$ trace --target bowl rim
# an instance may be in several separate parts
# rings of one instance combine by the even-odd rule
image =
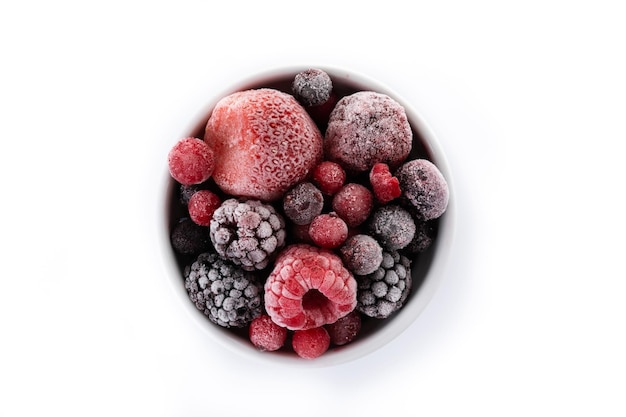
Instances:
[[[430,264],[418,291],[413,293],[411,301],[394,314],[394,318],[362,340],[356,340],[345,346],[335,347],[314,360],[305,360],[290,352],[263,352],[256,349],[253,345],[231,331],[212,324],[189,300],[187,293],[182,282],[176,259],[170,244],[169,219],[169,207],[172,189],[175,185],[165,166],[159,198],[160,212],[158,217],[159,221],[159,252],[167,279],[184,309],[195,323],[218,344],[227,349],[251,360],[265,362],[275,365],[281,365],[311,367],[326,367],[347,363],[364,357],[390,343],[406,330],[421,314],[430,302],[444,277],[454,240],[456,225],[455,196],[453,178],[449,164],[439,140],[420,113],[398,93],[382,82],[350,68],[325,65],[293,65],[276,67],[258,71],[220,91],[210,95],[214,98],[191,119],[182,137],[198,127],[221,98],[233,92],[262,84],[264,80],[269,80],[291,76],[305,69],[318,68],[327,72],[333,80],[338,79],[357,85],[367,86],[367,89],[388,95],[402,105],[413,128],[420,133],[424,146],[448,183],[450,197],[446,211],[439,220],[438,234],[432,248],[433,252]]]

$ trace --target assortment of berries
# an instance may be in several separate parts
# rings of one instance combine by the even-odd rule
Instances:
[[[312,68],[296,74],[288,83],[290,92],[264,87],[229,94],[216,104],[202,132],[196,132],[198,137],[186,137],[174,144],[167,158],[171,177],[180,184],[172,198],[171,245],[178,258],[189,299],[217,326],[246,329],[250,344],[260,351],[290,351],[305,359],[315,359],[329,350],[359,339],[363,322],[388,319],[408,302],[412,289],[411,260],[429,248],[436,238],[438,220],[448,207],[449,192],[445,178],[433,163],[413,148],[413,133],[403,106],[385,94],[335,86],[327,72]]]

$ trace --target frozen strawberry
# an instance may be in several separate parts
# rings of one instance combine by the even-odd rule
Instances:
[[[274,322],[291,330],[299,330],[310,329],[332,323],[351,312],[356,307],[356,281],[350,272],[344,267],[340,258],[330,251],[306,244],[295,244],[286,248],[278,255],[274,268],[265,282],[265,309]]]
[[[265,88],[234,93],[220,100],[214,109],[205,129],[205,141],[215,150],[215,168],[212,176],[217,185],[226,193],[234,196],[254,198],[265,201],[271,201],[280,198],[284,192],[304,179],[321,160],[323,152],[322,137],[319,130],[309,115],[293,96],[273,89]]]
[[[387,164],[381,163],[376,163],[370,172],[369,179],[375,196],[378,201],[384,204],[389,202],[401,196],[401,190],[398,179],[392,175]]]

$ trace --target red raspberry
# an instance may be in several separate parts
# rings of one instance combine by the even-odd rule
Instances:
[[[213,173],[215,166],[215,155],[213,150],[207,143],[200,139],[189,137],[180,140],[173,146],[168,155],[168,163],[170,174],[175,180],[184,185],[188,185],[199,184],[207,180]]]
[[[364,186],[356,183],[349,183],[342,187],[334,196],[332,202],[332,208],[346,223],[350,227],[356,227],[365,221],[368,217],[373,207],[373,195],[371,191]]]
[[[392,175],[387,164],[383,163],[376,163],[370,172],[369,179],[375,196],[378,201],[384,204],[389,202],[399,197],[402,193],[398,179]]]
[[[295,331],[292,340],[292,346],[297,355],[305,359],[314,359],[320,356],[327,351],[330,345],[330,337],[328,331],[323,327],[310,328],[312,329]]]
[[[334,195],[344,184],[346,180],[346,172],[338,163],[329,161],[324,161],[315,167],[313,174],[313,179],[317,184],[320,190],[327,195]]]
[[[351,312],[356,307],[356,290],[357,284],[351,273],[344,267],[340,258],[330,251],[306,244],[294,244],[282,251],[277,258],[274,268],[265,282],[265,306],[267,312],[274,322],[291,330],[299,330],[315,328],[333,322]]]
[[[356,310],[345,316],[339,319],[334,323],[325,326],[329,334],[332,344],[339,346],[344,345],[352,341],[360,331],[361,327],[361,316]]]
[[[221,202],[220,198],[215,194],[208,190],[199,190],[190,197],[188,205],[189,216],[195,223],[201,226],[209,226],[212,217],[215,210],[220,206]]]
[[[284,344],[287,337],[287,329],[274,323],[268,315],[263,314],[252,321],[249,327],[249,338],[252,344],[258,349],[262,351],[274,351],[280,349]]]
[[[322,135],[312,119],[292,95],[274,89],[264,88],[233,93],[218,102],[206,126],[205,141],[214,148],[216,157],[213,179],[224,192],[231,195],[269,201],[278,199],[290,188],[303,180],[321,160],[323,153]]]
[[[309,236],[316,245],[323,248],[332,249],[339,247],[348,237],[348,227],[344,220],[337,216],[336,212],[332,212],[328,214],[322,214],[314,218],[309,227]]]

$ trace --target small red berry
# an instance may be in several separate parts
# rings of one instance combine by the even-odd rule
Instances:
[[[188,207],[190,218],[197,224],[201,226],[209,226],[214,212],[220,206],[221,202],[220,198],[215,194],[208,190],[199,190],[192,195],[189,200]]]
[[[334,195],[344,184],[346,180],[346,172],[338,163],[329,161],[323,161],[314,168],[313,175],[313,180],[324,194],[329,195]]]
[[[281,348],[284,344],[287,337],[287,329],[274,323],[268,315],[264,314],[251,321],[249,328],[249,338],[252,344],[258,349],[262,351],[275,351]]]
[[[292,340],[292,346],[297,355],[305,359],[314,359],[320,356],[327,351],[330,345],[330,335],[324,327],[317,327],[305,330],[298,330],[294,332]]]
[[[369,177],[374,194],[377,200],[382,203],[387,203],[399,197],[402,193],[398,179],[392,175],[387,164],[383,163],[376,163],[370,172]]]
[[[204,141],[200,139],[191,137],[187,137],[179,141],[173,146],[168,155],[168,165],[171,176],[177,181],[184,185],[188,185],[199,184],[207,180],[212,174],[215,167],[215,157],[213,149]]]
[[[356,227],[365,221],[370,214],[373,207],[373,195],[371,191],[364,186],[356,183],[350,183],[343,186],[334,196],[332,202],[332,208],[346,223],[350,227]]]
[[[309,235],[312,241],[318,246],[329,249],[333,249],[338,247],[348,238],[348,227],[345,221],[339,217],[333,212],[326,214],[322,214],[314,218],[309,227]]]

